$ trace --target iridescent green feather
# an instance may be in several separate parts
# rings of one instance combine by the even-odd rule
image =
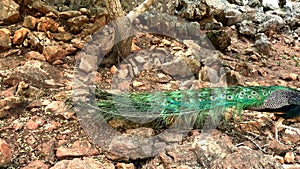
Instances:
[[[219,116],[223,114],[224,110],[232,108],[236,109],[238,113],[245,109],[258,109],[265,104],[266,99],[275,91],[283,91],[288,90],[297,91],[293,89],[281,86],[251,86],[247,87],[241,86],[236,86],[234,87],[203,88],[202,89],[177,91],[157,92],[146,92],[122,94],[114,95],[97,91],[96,94],[99,99],[97,104],[101,112],[110,117],[120,116],[132,120],[143,123],[149,122],[155,119],[159,119],[166,122],[168,118],[187,116],[184,118],[190,120],[195,117],[192,115],[198,115],[197,123],[202,122],[207,115],[218,121]]]

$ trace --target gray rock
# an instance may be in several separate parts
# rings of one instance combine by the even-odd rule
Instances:
[[[261,7],[262,5],[261,1],[259,0],[248,0],[248,1],[247,5],[253,8],[257,7]]]
[[[181,9],[177,12],[179,16],[188,19],[200,19],[207,15],[208,11],[207,6],[203,1],[194,2],[186,0],[180,0],[177,5],[177,7],[178,9],[181,5]]]
[[[251,168],[265,168],[269,169],[274,168],[282,168],[278,161],[270,156],[265,155],[261,151],[253,150],[244,146],[237,147],[232,144],[232,140],[226,135],[216,130],[211,130],[211,131],[192,136],[193,138],[186,141],[179,145],[168,148],[165,153],[161,153],[160,155],[155,157],[142,166],[142,169],[155,168],[205,168],[209,169],[224,168],[242,168],[246,166],[251,166]]]
[[[82,55],[79,66],[79,69],[85,72],[91,72],[97,70],[98,66],[97,61],[98,60],[97,56],[91,55],[84,54],[86,55]]]
[[[229,9],[225,10],[225,15],[226,21],[227,19],[226,25],[230,26],[235,24],[241,21],[242,16],[242,12],[238,11],[240,10],[234,9]]]
[[[164,63],[161,66],[162,71],[167,74],[171,75],[173,77],[179,76],[180,77],[186,77],[191,76],[193,75],[190,69],[184,61],[180,58],[176,58],[175,60],[170,62]]]
[[[264,34],[262,33],[258,33],[255,38],[256,38],[255,45],[256,48],[260,53],[268,55],[270,51],[271,47],[271,42],[270,42],[268,37]]]
[[[219,81],[219,77],[217,71],[215,69],[205,66],[199,71],[199,80],[213,83],[217,83]]]
[[[252,36],[250,37],[254,37],[256,33],[256,31],[255,24],[251,21],[245,20],[238,24],[239,26],[238,30],[240,34],[247,35]]]
[[[284,24],[284,20],[279,16],[275,15],[270,14],[272,15],[265,15],[264,18],[260,24],[258,25],[257,32],[264,32],[268,30],[274,30],[276,31],[283,27],[285,23]]]

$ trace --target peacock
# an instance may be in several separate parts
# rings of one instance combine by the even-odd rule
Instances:
[[[97,103],[100,111],[108,118],[115,117],[125,117],[130,120],[141,123],[147,123],[157,119],[166,123],[170,123],[174,118],[183,117],[188,121],[193,121],[196,125],[203,124],[203,119],[209,115],[212,119],[218,119],[222,113],[230,108],[234,109],[237,114],[241,114],[243,110],[253,110],[263,112],[281,112],[279,115],[280,117],[278,121],[275,125],[275,137],[278,142],[278,127],[288,128],[295,131],[300,135],[300,129],[290,127],[282,124],[283,119],[288,118],[292,118],[300,116],[300,91],[292,88],[281,86],[233,86],[231,87],[217,87],[196,89],[175,91],[153,92],[141,92],[133,93],[113,94],[99,90],[96,91]]]

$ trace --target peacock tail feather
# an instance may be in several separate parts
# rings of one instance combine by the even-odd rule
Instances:
[[[203,121],[209,114],[216,122],[227,108],[234,108],[239,115],[242,110],[248,109],[262,111],[284,111],[287,116],[285,117],[291,117],[295,115],[300,115],[300,91],[291,88],[280,86],[251,86],[247,87],[241,86],[236,86],[232,87],[226,87],[206,88],[190,90],[155,92],[126,93],[124,94],[112,94],[98,90],[95,92],[98,99],[97,104],[102,114],[105,114],[106,117],[124,117],[130,120],[142,123],[146,123],[158,119],[161,121],[172,121],[173,118],[183,117],[188,121],[192,121],[196,120],[196,123],[203,123]]]

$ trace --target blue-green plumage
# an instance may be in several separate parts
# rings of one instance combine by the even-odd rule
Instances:
[[[206,88],[191,90],[156,92],[147,92],[123,94],[113,95],[97,91],[96,94],[100,99],[97,104],[101,112],[110,115],[142,119],[147,122],[147,119],[164,118],[180,116],[187,114],[195,113],[199,115],[208,115],[215,116],[209,113],[215,112],[220,113],[229,108],[235,108],[239,114],[242,110],[247,109],[260,111],[277,112],[282,112],[284,117],[289,118],[300,115],[300,91],[291,88],[280,86],[251,86],[247,87],[241,86],[236,86],[234,87],[228,87]]]

